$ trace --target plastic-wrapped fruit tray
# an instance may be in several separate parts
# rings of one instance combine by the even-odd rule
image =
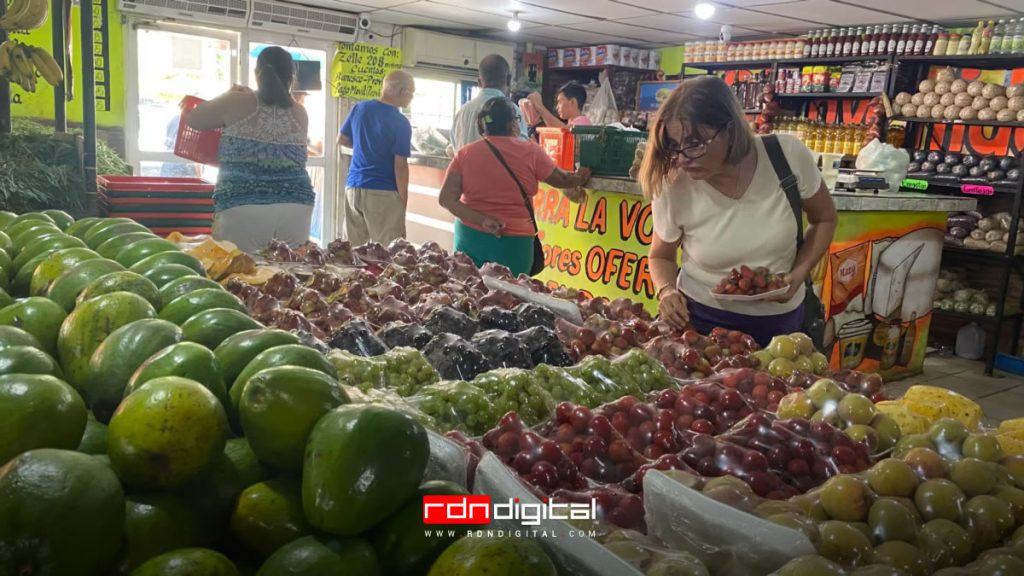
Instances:
[[[788,285],[781,288],[771,291],[753,295],[733,294],[724,294],[716,293],[713,291],[710,292],[713,298],[722,301],[761,301],[785,294],[790,288]]]

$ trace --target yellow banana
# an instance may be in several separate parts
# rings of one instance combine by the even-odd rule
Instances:
[[[12,49],[12,55],[13,67],[17,75],[14,81],[21,85],[27,92],[35,92],[35,71],[24,50],[25,47],[17,42]]]
[[[45,21],[47,17],[50,3],[46,0],[14,0],[14,1],[4,17],[0,18],[0,28],[8,30],[31,30],[40,27]]]
[[[17,30],[17,24],[19,20],[26,11],[31,0],[13,0],[10,6],[8,6],[3,17],[0,17],[0,28],[7,30]]]
[[[42,48],[36,47],[32,47],[30,51],[31,62],[35,67],[46,82],[55,87],[63,81],[63,74],[58,64],[50,53]]]
[[[9,42],[0,43],[0,77],[6,77],[9,73],[11,64],[9,50],[8,52]]]

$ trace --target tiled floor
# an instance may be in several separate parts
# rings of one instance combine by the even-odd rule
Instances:
[[[933,357],[926,358],[923,375],[886,385],[886,391],[890,398],[899,398],[912,384],[923,383],[956,391],[977,402],[984,411],[986,423],[995,424],[1003,420],[1020,417],[1024,417],[1024,377],[998,373],[991,377],[984,375],[984,363],[967,361],[954,357]]]

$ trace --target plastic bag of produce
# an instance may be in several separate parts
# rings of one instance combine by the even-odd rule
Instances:
[[[381,405],[411,416],[422,424],[429,430],[437,429],[437,423],[433,418],[409,403],[403,398],[397,395],[393,390],[379,389],[371,389],[364,392],[353,386],[342,385],[353,404],[365,403]]]
[[[418,349],[423,349],[430,341],[434,335],[427,329],[417,324],[411,324],[403,322],[393,322],[386,325],[378,331],[377,335],[389,348],[402,347],[410,347]]]
[[[460,381],[443,381],[438,383],[422,387],[416,394],[406,399],[408,403],[432,418],[436,421],[435,430],[442,433],[452,430],[457,430],[473,435],[483,434],[501,417],[499,412],[485,393],[470,382]]]
[[[902,399],[910,409],[933,421],[943,417],[952,417],[958,419],[970,430],[977,430],[983,413],[980,406],[968,398],[951,390],[925,385],[914,385],[907,390]]]
[[[612,367],[616,374],[621,374],[633,380],[642,393],[656,391],[676,386],[666,367],[639,348],[634,348],[612,361]]]
[[[377,356],[387,352],[387,346],[374,333],[370,327],[365,321],[358,319],[348,321],[336,332],[331,336],[329,344],[332,348],[345,350],[361,356]]]
[[[453,482],[460,486],[468,486],[466,456],[462,446],[450,439],[432,430],[427,430],[430,449],[430,456],[424,476],[423,481],[440,480]]]
[[[708,566],[715,566],[715,575],[752,576],[764,574],[780,567],[794,557],[816,553],[814,546],[803,532],[767,521],[717,500],[713,497],[719,493],[721,498],[743,493],[742,488],[712,480],[706,482],[681,472],[652,472],[646,476],[644,483],[644,505],[648,512],[648,533],[665,542],[671,549],[689,552]],[[684,477],[682,482],[675,480],[675,476]]]
[[[594,407],[600,404],[600,400],[588,384],[580,378],[570,375],[568,371],[560,367],[556,367],[546,364],[541,364],[534,368],[532,372],[533,376],[540,386],[549,392],[556,402],[568,401],[574,404],[590,407]]]
[[[861,149],[856,160],[856,167],[861,170],[871,170],[881,172],[889,184],[888,190],[882,190],[894,193],[898,191],[903,180],[905,179],[910,160],[909,153],[903,149],[898,149],[888,144],[884,144],[875,139]]]
[[[377,357],[361,357],[345,350],[334,350],[327,357],[337,369],[340,383],[356,387],[365,392],[371,389],[383,389],[392,390],[400,396],[411,396],[422,386],[435,383],[440,380],[438,374],[419,351],[413,348],[399,347]]]
[[[503,368],[519,368],[528,369],[534,366],[530,353],[514,336],[503,330],[494,329],[477,332],[469,342],[487,357],[491,366]]]
[[[927,431],[931,421],[926,417],[912,409],[902,400],[886,401],[875,403],[876,410],[880,413],[885,414],[893,419],[899,424],[902,435],[923,433]]]
[[[649,341],[644,348],[645,352],[662,363],[668,370],[671,376],[682,380],[703,378],[712,374],[712,367],[708,360],[704,358],[702,351],[695,346],[688,345],[685,340],[679,340],[666,336],[659,336]]]
[[[726,370],[704,379],[699,380],[696,384],[704,384],[713,383],[725,388],[736,390],[751,409],[766,410],[770,412],[775,412],[781,399],[785,396],[788,391],[787,385],[784,381],[765,372],[748,368]],[[732,395],[727,395],[725,410],[736,410],[736,403]],[[806,378],[811,379],[812,383],[818,377],[808,374]]]
[[[526,370],[510,368],[502,368],[483,373],[474,378],[473,383],[488,396],[495,408],[503,412],[514,411],[528,425],[539,424],[548,418],[554,409],[556,403],[549,392],[536,381],[531,372]]]
[[[479,374],[487,371],[493,368],[486,356],[467,341],[453,334],[445,333],[435,336],[423,349],[423,353],[432,366],[436,369],[442,378],[450,380],[471,380]]]
[[[584,380],[594,391],[600,401],[605,402],[612,402],[623,396],[629,395],[636,396],[642,395],[639,387],[629,388],[629,382],[625,379],[621,379],[613,373],[611,361],[601,356],[589,356],[578,364],[567,369],[570,374]]]
[[[546,364],[552,366],[571,366],[573,361],[565,347],[552,329],[543,327],[535,327],[514,334],[517,340],[526,348],[530,355],[534,365]]]
[[[508,332],[518,332],[522,330],[522,326],[517,316],[516,312],[495,306],[489,306],[482,309],[478,318],[479,326],[481,330],[499,329]]]
[[[718,381],[703,380],[698,383],[684,385],[680,390],[669,389],[653,394],[652,400],[657,408],[671,410],[676,417],[673,422],[684,431],[692,431],[696,433],[719,434],[728,430],[741,420],[754,412],[755,408],[738,390],[727,388]]]
[[[555,316],[553,312],[547,308],[531,303],[522,303],[515,308],[515,312],[521,326],[525,328],[539,327],[554,328],[555,324]]]
[[[467,339],[471,338],[478,330],[478,323],[465,314],[447,306],[440,306],[428,314],[423,326],[436,335],[447,333],[453,334],[462,338]]]

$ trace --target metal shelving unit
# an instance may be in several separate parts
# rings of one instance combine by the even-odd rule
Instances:
[[[1010,212],[1013,217],[1009,232],[1006,252],[998,253],[945,246],[943,254],[956,262],[972,264],[995,270],[998,276],[998,292],[996,296],[996,315],[992,317],[937,310],[933,310],[934,317],[950,319],[960,322],[975,322],[986,329],[988,334],[985,357],[986,373],[992,373],[1006,323],[1012,323],[1011,345],[1015,346],[1019,340],[1024,319],[1024,291],[1016,303],[1010,303],[1010,282],[1014,273],[1024,280],[1024,257],[1016,255],[1016,244],[1024,199],[1024,179],[1014,184],[993,184],[994,196],[972,196],[982,202],[994,200],[1005,203],[1012,198]],[[994,69],[1019,68],[1024,61],[1020,55],[986,55],[982,56],[920,56],[898,57],[888,83],[888,94],[891,99],[901,88],[912,92],[919,81],[925,77],[930,67],[940,65],[962,68]],[[888,121],[904,121],[907,126],[906,145],[911,149],[921,142],[930,143],[933,139],[934,125],[1024,128],[1024,122],[971,121],[892,116]],[[945,190],[951,194],[961,194],[960,183],[929,180],[929,193]],[[1019,154],[1018,163],[1024,161],[1024,154]]]

